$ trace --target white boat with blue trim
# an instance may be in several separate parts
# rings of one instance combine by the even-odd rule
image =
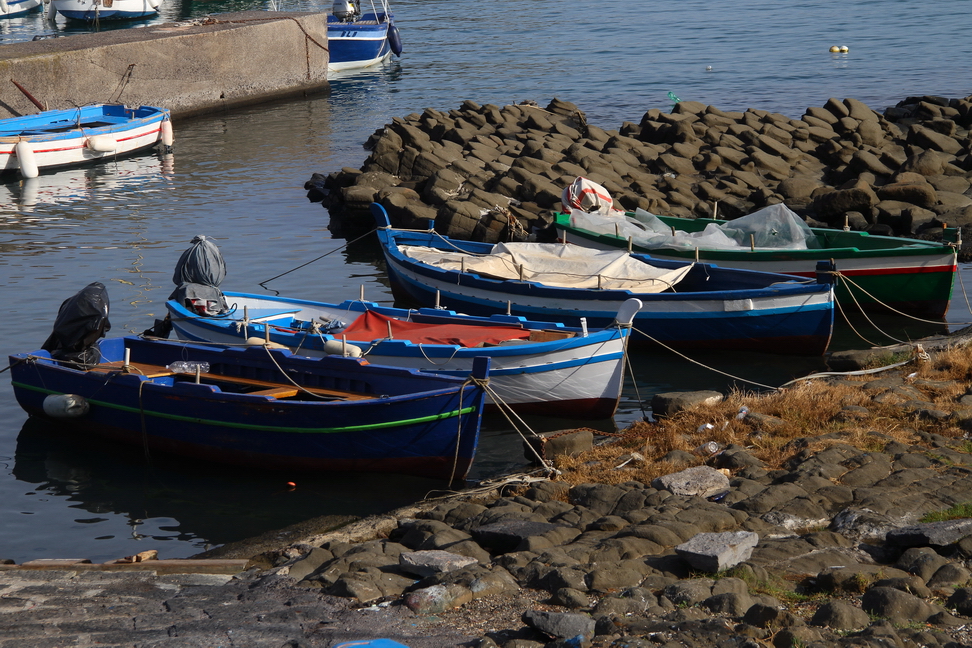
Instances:
[[[163,108],[148,106],[130,107],[119,104],[96,104],[71,109],[43,111],[37,114],[0,120],[0,171],[19,171],[24,178],[36,178],[41,170],[99,162],[147,149],[158,144],[168,147],[172,147],[173,135],[169,111]]]
[[[802,355],[824,355],[834,327],[833,266],[821,267],[816,281],[781,274],[724,268],[709,264],[662,260],[623,251],[602,251],[565,244],[515,243],[497,244],[451,239],[432,230],[404,230],[392,228],[386,210],[375,202],[371,205],[393,294],[400,305],[428,305],[437,299],[447,307],[482,316],[505,310],[527,318],[544,317],[574,326],[583,317],[590,326],[606,326],[622,302],[636,297],[644,306],[635,316],[631,343],[662,345],[679,349],[726,349]]]
[[[401,38],[386,0],[380,0],[378,6],[371,0],[371,12],[363,13],[361,7],[361,0],[334,0],[332,11],[327,17],[329,52],[329,71],[335,72],[370,67],[388,59],[391,55],[400,56],[402,52]]]
[[[234,292],[223,292],[229,312],[208,316],[204,305],[184,304],[171,298],[166,304],[173,330],[183,340],[234,345],[270,342],[290,349],[295,354],[316,357],[326,355],[360,355],[374,363],[455,376],[467,376],[476,357],[491,358],[490,389],[486,403],[495,408],[494,396],[520,413],[589,419],[611,418],[618,407],[624,376],[624,361],[631,320],[642,304],[635,299],[618,310],[614,324],[598,330],[506,315],[475,317],[435,308],[412,310],[381,306],[361,299],[335,304]]]

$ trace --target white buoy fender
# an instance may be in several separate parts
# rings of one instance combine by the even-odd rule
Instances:
[[[25,178],[34,178],[38,177],[39,173],[35,155],[29,142],[25,141],[20,141],[15,145],[15,150],[21,174]]]
[[[85,145],[88,149],[95,152],[114,152],[117,148],[117,141],[112,137],[105,135],[98,135],[87,138]]]
[[[52,394],[45,397],[43,404],[43,409],[46,415],[55,418],[77,418],[83,416],[89,412],[89,404],[87,400],[79,395],[69,394]]]
[[[161,129],[161,141],[164,146],[171,147],[174,141],[174,134],[172,125],[169,119],[162,120]]]
[[[246,338],[245,344],[248,346],[266,346],[272,349],[288,349],[287,346],[274,342],[267,342],[263,337],[253,337]]]
[[[0,12],[5,13],[3,14],[9,13],[9,9],[8,4],[5,0],[0,0]]]
[[[362,351],[360,347],[352,344],[347,344],[340,340],[327,340],[323,346],[323,351],[329,355],[345,355],[349,357],[357,358],[362,356]]]

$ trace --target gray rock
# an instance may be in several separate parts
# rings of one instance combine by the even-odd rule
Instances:
[[[515,520],[514,519],[484,525],[471,530],[472,537],[481,545],[498,553],[504,553],[515,551],[522,541],[527,538],[557,529],[559,525],[528,520]]]
[[[870,617],[865,611],[843,600],[833,600],[825,603],[819,607],[810,620],[810,624],[814,626],[822,626],[842,631],[850,631],[859,630],[869,625]]]
[[[692,579],[682,580],[669,584],[662,590],[661,595],[676,605],[694,605],[700,603],[712,596],[713,580],[704,578],[702,579]]]
[[[707,497],[725,490],[729,489],[729,479],[726,475],[715,469],[708,466],[697,466],[679,472],[666,475],[656,478],[652,483],[652,487],[661,490],[667,490],[677,495],[695,495],[701,497]]]
[[[423,578],[431,575],[458,570],[468,565],[477,563],[476,559],[440,550],[422,550],[424,551],[408,552],[402,553],[399,558],[399,563],[402,569],[407,572]]]
[[[705,533],[697,535],[687,542],[675,547],[676,552],[694,568],[704,571],[713,572],[721,571],[745,561],[750,557],[759,540],[758,534],[748,531],[737,531],[721,533]]]
[[[660,416],[670,416],[678,412],[699,407],[708,407],[721,403],[724,397],[722,393],[710,390],[703,390],[690,392],[671,392],[654,394],[651,404],[653,413]]]
[[[447,584],[445,585],[435,585],[408,593],[404,599],[404,604],[413,611],[419,614],[435,614],[459,607],[473,600],[473,594],[469,589],[457,584]]]
[[[522,620],[530,627],[551,636],[570,639],[581,635],[585,640],[590,640],[595,634],[595,620],[587,615],[575,613],[559,613],[534,610],[528,610],[522,616]]]
[[[972,519],[959,519],[919,524],[891,530],[885,535],[888,542],[902,547],[925,546],[944,546],[952,544],[972,535]]]
[[[893,588],[883,587],[873,587],[864,594],[861,601],[863,610],[870,614],[885,618],[894,623],[904,624],[924,621],[941,610],[912,595]]]
[[[537,462],[537,455],[546,460],[550,460],[558,456],[572,456],[592,449],[593,445],[594,434],[589,430],[562,430],[551,432],[542,432],[528,438],[524,443],[524,453],[526,458],[532,462]]]

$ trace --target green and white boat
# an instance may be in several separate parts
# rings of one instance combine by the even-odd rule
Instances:
[[[641,210],[634,212],[587,213],[579,210],[554,215],[557,235],[561,241],[599,249],[627,248],[662,259],[698,260],[726,267],[780,273],[814,278],[818,261],[834,260],[838,274],[836,298],[844,309],[892,312],[923,318],[942,319],[948,310],[957,266],[957,250],[960,244],[958,228],[947,228],[942,242],[873,235],[864,232],[808,227],[802,219],[783,205],[774,205],[732,221],[657,216]]]

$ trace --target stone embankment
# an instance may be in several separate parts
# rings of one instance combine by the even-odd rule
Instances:
[[[617,461],[601,466],[615,483],[573,483],[564,479],[525,481],[363,520],[329,533],[307,532],[294,541],[252,557],[248,570],[236,576],[165,574],[161,560],[157,571],[125,575],[68,562],[50,563],[47,570],[18,566],[0,567],[0,646],[80,645],[330,647],[341,641],[389,637],[414,648],[450,646],[521,648],[672,647],[818,648],[844,646],[960,648],[972,645],[972,522],[967,518],[922,524],[921,515],[969,503],[972,490],[972,447],[961,431],[972,429],[972,391],[958,379],[917,373],[909,365],[876,376],[827,378],[807,400],[824,403],[830,393],[847,403],[829,416],[831,432],[779,441],[788,421],[759,410],[769,402],[753,397],[727,429],[748,443],[701,444],[695,452],[671,450],[656,460],[650,450],[673,424],[686,449],[720,430],[688,429],[680,415],[711,416],[720,400],[701,393],[696,409],[688,399],[666,401],[667,418],[640,441],[644,461]],[[206,554],[199,571],[219,558],[224,566],[247,549],[228,547]],[[776,439],[780,461],[770,464],[760,458]],[[587,455],[584,466],[608,461],[604,455]]]
[[[360,169],[347,168],[326,175],[316,174],[306,183],[310,198],[322,200],[332,217],[332,229],[371,227],[367,206],[375,200],[385,206],[397,227],[425,227],[433,219],[437,231],[458,238],[495,241],[520,239],[545,230],[551,210],[559,210],[562,190],[580,175],[607,187],[617,204],[629,210],[639,207],[660,215],[733,218],[781,201],[813,224],[897,235],[940,236],[942,224],[964,227],[972,225],[972,139],[972,97],[957,99],[927,96],[908,98],[881,114],[856,99],[831,99],[796,119],[758,109],[732,113],[695,102],[679,101],[670,113],[653,108],[638,123],[626,122],[615,131],[590,124],[576,105],[555,99],[545,109],[531,103],[498,107],[465,101],[459,109],[442,112],[431,109],[396,119],[374,133],[365,146],[372,151]]]

